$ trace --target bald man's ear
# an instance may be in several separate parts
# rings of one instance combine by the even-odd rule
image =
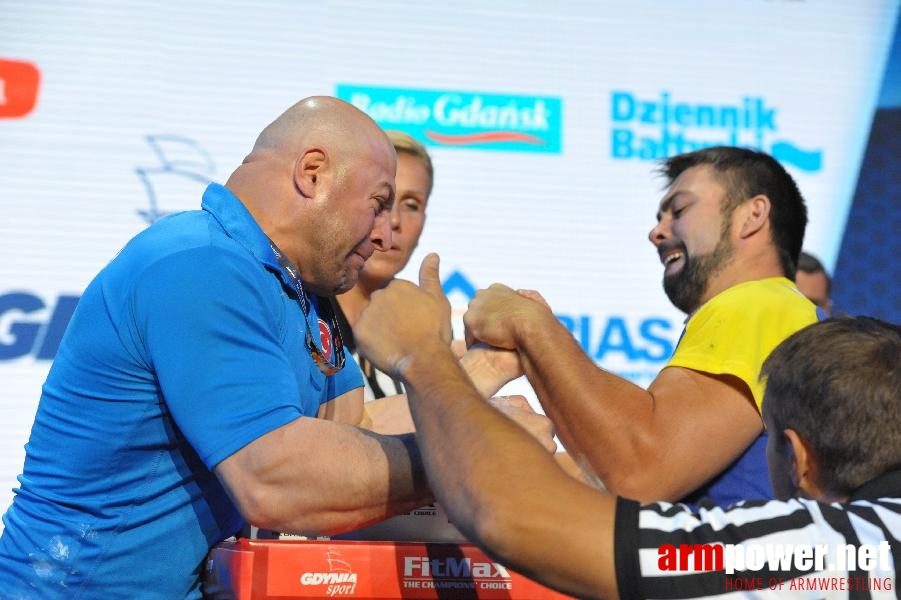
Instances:
[[[306,150],[297,159],[294,166],[294,178],[295,186],[303,197],[314,198],[317,187],[320,183],[327,164],[327,155],[320,149],[315,148]]]
[[[744,238],[749,237],[762,229],[768,223],[771,207],[771,202],[767,195],[759,194],[746,201],[742,206],[743,215],[744,219],[741,226],[740,236]]]

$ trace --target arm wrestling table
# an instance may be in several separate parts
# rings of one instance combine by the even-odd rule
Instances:
[[[260,540],[241,538],[219,544],[211,552],[207,560],[204,598],[208,600],[328,599],[335,598],[398,599],[563,599],[568,597],[543,586],[495,562],[472,544],[458,543],[321,540]]]

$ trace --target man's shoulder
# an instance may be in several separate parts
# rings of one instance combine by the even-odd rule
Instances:
[[[229,237],[210,213],[200,210],[194,210],[171,214],[161,219],[132,238],[113,261],[128,261],[132,266],[147,265],[167,260],[190,261],[208,252],[226,255],[233,254],[251,256],[237,241]]]
[[[740,283],[725,290],[706,303],[688,321],[683,335],[667,367],[684,367],[705,373],[734,375],[746,383],[751,390],[759,408],[763,399],[763,388],[758,379],[760,367],[763,361],[776,346],[791,334],[817,320],[816,307],[800,293],[791,281],[785,278],[777,277]]]
[[[133,237],[95,279],[110,293],[128,296],[158,298],[162,287],[175,287],[186,293],[205,295],[220,293],[233,293],[242,288],[259,288],[267,279],[265,270],[253,253],[240,243],[230,238],[217,226],[214,218],[204,211],[188,211],[167,216]]]

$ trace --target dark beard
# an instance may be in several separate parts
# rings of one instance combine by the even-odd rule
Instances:
[[[708,254],[691,257],[683,247],[683,259],[685,263],[681,271],[669,277],[664,276],[663,283],[664,291],[674,306],[687,314],[691,313],[699,307],[701,299],[706,292],[711,278],[730,262],[734,254],[734,249],[725,235],[720,238],[714,251]]]

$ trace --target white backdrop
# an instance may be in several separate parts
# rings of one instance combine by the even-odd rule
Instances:
[[[654,158],[714,142],[752,145],[778,155],[797,179],[811,209],[806,247],[834,266],[898,10],[898,0],[675,0],[526,2],[521,0],[434,2],[159,1],[111,0],[9,2],[0,0],[0,383],[0,513],[8,505],[44,377],[71,310],[89,280],[123,244],[161,212],[196,208],[206,180],[224,181],[247,152],[261,128],[297,99],[314,94],[339,95],[362,105],[386,127],[407,129],[431,145],[437,175],[426,230],[407,277],[427,250],[443,256],[443,276],[459,319],[470,290],[498,281],[540,290],[598,363],[645,385],[661,367],[681,331],[682,316],[670,306],[660,288],[661,267],[645,235],[652,225],[663,181],[653,177]],[[21,69],[39,73],[36,105],[24,115],[14,114],[30,91]],[[522,380],[507,389],[531,393]]]

